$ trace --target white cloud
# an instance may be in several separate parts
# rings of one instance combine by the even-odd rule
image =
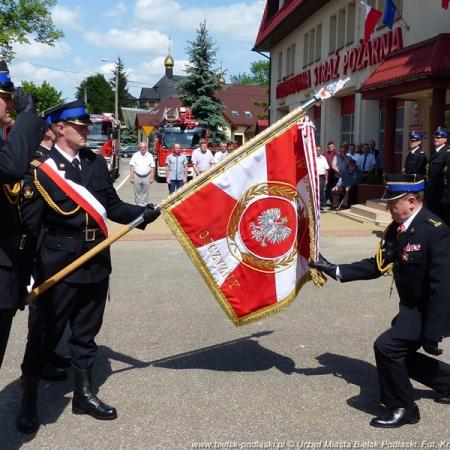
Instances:
[[[182,8],[179,2],[175,0],[137,0],[134,12],[135,17],[140,21],[159,29],[165,29],[171,27],[179,27],[185,29],[196,29],[202,21],[206,20],[209,32],[214,36],[223,36],[232,41],[254,41],[258,30],[265,4],[265,0],[254,0],[251,4],[241,3],[231,3],[226,6],[215,6],[199,8],[195,7],[191,8],[184,7]],[[143,14],[143,11],[150,11],[150,14]]]
[[[52,46],[38,42],[32,42],[32,44],[14,44],[13,48],[16,53],[17,57],[21,58],[46,59],[62,59],[67,57],[71,52],[71,46],[67,42],[63,41],[56,41],[55,45]]]
[[[104,47],[106,42],[110,46],[116,47],[118,50],[133,52],[153,52],[160,53],[163,49],[167,48],[168,42],[168,36],[158,31],[135,28],[128,30],[122,30],[115,28],[113,28],[106,33],[90,32],[85,33],[85,38],[87,42],[99,47]]]
[[[116,17],[120,17],[127,13],[128,9],[125,4],[121,1],[118,1],[114,7],[110,10],[102,14],[103,17],[108,18]]]
[[[83,14],[79,8],[68,8],[60,5],[56,5],[52,12],[52,19],[55,25],[60,28],[80,30],[83,29],[81,22]]]
[[[31,81],[39,85],[45,80],[57,89],[65,92],[72,89],[80,84],[80,82],[87,76],[83,74],[72,73],[54,70],[49,68],[39,67],[26,62],[17,62],[19,63],[14,63],[9,66],[11,74],[11,77],[16,85],[20,85],[23,80]]]

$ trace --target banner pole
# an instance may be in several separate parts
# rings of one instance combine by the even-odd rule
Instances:
[[[28,303],[32,303],[37,297],[49,289],[93,257],[110,246],[113,243],[138,226],[143,223],[144,219],[142,214],[133,221],[122,227],[116,232],[85,253],[68,265],[52,276],[43,283],[32,290],[25,298]]]

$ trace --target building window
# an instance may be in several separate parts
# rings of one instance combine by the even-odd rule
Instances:
[[[342,9],[338,11],[337,37],[337,49],[340,49],[344,47],[345,41],[345,24],[346,10]]]
[[[315,52],[315,60],[316,62],[320,60],[321,58],[321,48],[322,42],[321,44],[322,38],[322,26],[320,23],[316,28],[316,33]]]
[[[244,135],[242,134],[234,134],[234,140],[238,146],[242,145],[244,142]]]
[[[292,76],[295,72],[295,57],[296,49],[296,45],[295,43],[291,45],[291,64],[290,73]]]
[[[249,111],[245,111],[245,115],[247,118],[251,118],[252,117],[252,113]]]
[[[291,72],[290,73],[291,53],[291,49],[292,48],[288,47],[286,52],[285,71],[285,76],[289,76]]]
[[[319,24],[304,35],[303,61],[303,68],[321,59],[321,50],[322,30],[322,26],[323,25]]]
[[[282,71],[283,57],[283,53],[281,52],[279,52],[278,57],[278,81],[281,81],[282,79]]]
[[[342,129],[341,136],[341,144],[345,142],[347,142],[347,144],[354,143],[354,114],[349,114],[347,115],[343,115],[342,118],[341,131]]]
[[[348,6],[347,10],[347,14],[346,45],[350,44],[354,42],[355,26],[355,4],[351,2]]]
[[[395,140],[395,144],[394,153],[402,153],[403,142],[404,124],[404,105],[397,105],[396,112],[396,121]],[[384,108],[379,111],[379,146],[380,151],[384,151],[385,120],[385,116],[386,112]]]
[[[303,68],[305,68],[308,64],[308,60],[309,42],[309,36],[307,32],[304,36],[304,40],[303,59]]]
[[[309,33],[309,47],[308,64],[312,64],[314,62],[315,38],[315,31],[313,28]]]
[[[239,115],[238,111],[234,110],[232,110],[231,113],[232,116],[235,117],[239,117]]]
[[[329,43],[329,52],[330,54],[335,52],[336,50],[336,37],[337,23],[337,19],[336,15],[332,15],[330,18],[330,22]]]

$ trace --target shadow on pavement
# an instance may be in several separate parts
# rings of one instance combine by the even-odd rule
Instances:
[[[378,415],[383,408],[380,404],[377,371],[375,366],[365,361],[341,355],[330,353],[325,353],[316,357],[321,366],[314,368],[297,369],[298,373],[308,376],[315,375],[324,375],[331,374],[346,381],[346,382],[360,387],[360,394],[347,399],[347,404],[354,408],[372,415]],[[427,389],[415,389],[414,393],[416,400],[422,398],[434,398],[435,396],[431,390]]]
[[[176,355],[149,363],[154,366],[179,370],[182,369],[201,369],[228,372],[252,372],[268,370],[274,367],[283,373],[290,374],[297,372],[294,360],[262,347],[254,338],[270,334],[272,331],[257,333],[250,336],[189,352]]]
[[[19,433],[15,427],[15,421],[20,408],[21,390],[19,378],[0,391],[0,450],[17,450],[25,443],[32,441],[43,426],[55,423],[67,407],[71,408],[73,384],[72,370],[68,369],[69,376],[67,380],[62,382],[50,382],[41,380],[39,388],[38,410],[40,427],[36,434],[26,435]],[[141,368],[149,365],[129,356],[116,352],[105,346],[99,346],[97,355],[93,370],[93,385],[97,392],[113,372],[111,366],[111,360],[119,361],[128,364],[134,368]],[[102,398],[101,391],[98,397]]]

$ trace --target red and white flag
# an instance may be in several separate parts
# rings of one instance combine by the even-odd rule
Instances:
[[[365,9],[365,19],[364,38],[364,42],[367,42],[370,38],[371,34],[375,28],[379,20],[383,13],[369,5],[368,5],[361,1]]]
[[[317,273],[309,269],[308,260],[317,260],[319,248],[318,242],[320,209],[319,192],[313,124],[306,119],[288,127],[283,131],[269,136],[259,144],[249,148],[244,153],[237,151],[210,171],[210,176],[186,191],[172,202],[169,197],[165,209],[165,219],[184,247],[229,318],[237,325],[248,323],[274,313],[286,306],[295,299],[302,285],[310,279],[320,284]]]

